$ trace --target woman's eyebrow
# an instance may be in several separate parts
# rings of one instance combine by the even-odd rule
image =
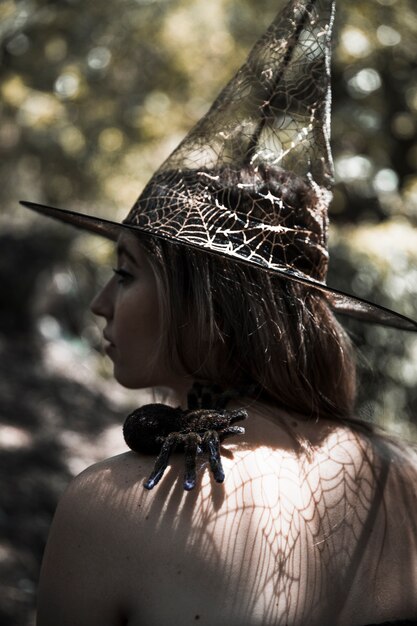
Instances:
[[[124,255],[125,256],[136,266],[138,266],[138,262],[134,255],[126,248],[124,244],[118,244],[117,247],[117,255],[120,256]]]

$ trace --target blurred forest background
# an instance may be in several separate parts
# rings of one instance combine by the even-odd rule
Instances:
[[[44,543],[56,502],[71,477],[93,461],[123,450],[120,425],[129,409],[147,398],[124,391],[112,381],[109,364],[101,355],[100,329],[87,308],[94,293],[105,280],[113,258],[110,244],[31,214],[17,205],[21,198],[122,219],[151,175],[203,113],[281,6],[283,0],[113,0],[107,3],[90,0],[1,0],[0,5],[1,74],[0,79],[0,352],[0,443],[1,453],[0,624],[33,625],[36,582]],[[330,284],[417,318],[417,9],[415,0],[339,0],[333,62],[333,145],[337,183],[332,211]],[[360,390],[357,410],[362,418],[376,421],[407,437],[414,438],[417,418],[417,338],[411,334],[348,322],[348,327],[359,348]]]

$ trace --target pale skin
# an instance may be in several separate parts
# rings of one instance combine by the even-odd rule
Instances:
[[[207,467],[201,468],[196,490],[185,493],[182,487],[183,457],[173,456],[164,478],[154,490],[146,491],[142,484],[152,470],[155,459],[129,452],[90,467],[71,483],[58,508],[47,545],[39,589],[38,626],[152,626],[202,624],[213,626],[248,626],[266,624],[352,626],[417,617],[417,523],[412,512],[416,510],[417,456],[375,435],[369,438],[327,421],[312,422],[244,398],[233,406],[247,406],[246,436],[228,440],[222,450],[226,479],[222,486],[214,482]],[[109,352],[118,381],[133,388],[163,384],[171,387],[181,399],[191,382],[187,376],[153,357],[159,337],[156,290],[152,269],[133,235],[121,238],[118,268],[133,277],[114,277],[93,303],[93,311],[106,319],[105,335],[111,342]],[[305,437],[311,444],[310,453],[300,450],[284,424]],[[137,343],[128,340],[134,330]]]

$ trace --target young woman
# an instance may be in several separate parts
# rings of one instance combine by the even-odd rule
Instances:
[[[45,554],[39,592],[39,626],[62,625],[92,626],[193,624],[197,621],[212,626],[275,624],[325,626],[358,626],[382,622],[416,623],[417,523],[414,519],[417,479],[417,453],[388,439],[354,418],[355,366],[349,339],[331,309],[409,330],[417,330],[416,322],[327,286],[327,214],[331,165],[328,140],[329,98],[329,38],[333,14],[331,0],[291,1],[207,114],[150,181],[123,224],[26,202],[26,206],[118,241],[115,273],[93,302],[92,311],[105,320],[104,337],[116,379],[127,388],[168,387],[175,396],[172,408],[159,403],[138,409],[126,420],[124,434],[131,451],[89,468],[71,483],[57,510]]]
[[[417,455],[352,420],[355,386],[353,357],[349,341],[322,297],[294,283],[271,279],[265,272],[130,233],[120,236],[116,272],[93,302],[92,311],[105,319],[104,339],[117,381],[130,388],[169,386],[182,404],[194,380],[248,391],[230,402],[227,409],[246,408],[245,435],[229,440],[223,451],[224,485],[217,484],[204,464],[199,469],[196,489],[188,493],[183,489],[184,455],[172,455],[162,482],[151,492],[142,487],[154,468],[155,457],[129,452],[92,466],[73,481],[58,508],[45,555],[39,593],[39,625],[194,624],[306,624],[352,626],[416,617],[417,523],[413,515],[417,490]]]

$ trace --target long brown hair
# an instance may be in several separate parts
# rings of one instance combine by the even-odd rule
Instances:
[[[345,419],[352,417],[355,397],[355,368],[352,348],[348,336],[329,308],[323,295],[294,282],[273,276],[262,270],[201,251],[144,236],[140,242],[148,252],[157,278],[163,331],[162,345],[171,364],[179,366],[196,379],[213,382],[224,388],[251,385],[255,385],[263,397],[288,410],[316,418]]]

